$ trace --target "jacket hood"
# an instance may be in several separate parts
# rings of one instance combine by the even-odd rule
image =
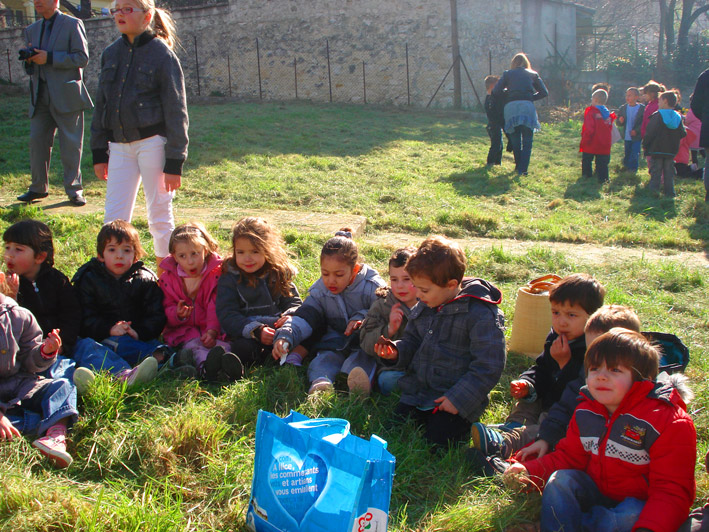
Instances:
[[[166,271],[169,271],[177,275],[178,273],[178,265],[176,261],[172,255],[169,255],[163,259],[160,264],[160,268]],[[203,272],[203,276],[209,273],[213,270],[221,265],[221,257],[215,253],[213,253],[206,263]]]
[[[660,114],[665,125],[670,129],[677,129],[681,122],[682,118],[680,114],[676,111],[672,109],[659,109],[658,111]]]
[[[477,278],[463,278],[461,285],[461,290],[457,297],[450,301],[455,301],[465,297],[472,297],[491,304],[499,305],[502,300],[502,292],[493,284],[483,279]]]
[[[603,119],[605,120],[605,119],[609,118],[610,114],[610,112],[606,106],[600,105],[595,105],[594,107],[599,110]]]

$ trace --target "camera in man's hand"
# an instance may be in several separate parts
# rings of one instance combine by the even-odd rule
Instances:
[[[19,50],[19,55],[18,59],[21,61],[26,61],[37,54],[39,52],[36,52],[34,48],[28,47]]]

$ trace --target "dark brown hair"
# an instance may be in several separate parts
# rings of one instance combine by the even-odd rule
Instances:
[[[484,81],[486,90],[495,85],[500,78],[496,75],[489,75],[484,78]]]
[[[648,339],[639,332],[619,327],[615,327],[595,339],[588,348],[584,362],[586,376],[590,368],[598,367],[605,363],[607,368],[614,368],[624,366],[631,369],[633,381],[654,380],[657,376],[659,370],[660,352]]]
[[[52,232],[48,226],[39,220],[28,219],[16,223],[7,228],[3,234],[3,239],[5,243],[11,242],[17,244],[30,247],[34,252],[35,257],[41,253],[46,253],[46,257],[45,261],[49,266],[53,266],[54,262],[54,252]]]
[[[673,90],[665,91],[660,94],[659,98],[665,101],[671,110],[677,105],[678,101],[677,93]]]
[[[445,287],[450,280],[454,279],[460,284],[465,272],[467,262],[464,252],[457,243],[440,236],[426,238],[406,264],[405,269],[411,277],[426,277],[438,286]]]
[[[594,278],[588,274],[576,273],[567,276],[551,287],[549,291],[549,302],[562,304],[566,302],[571,305],[576,304],[580,306],[590,315],[602,305],[606,291],[604,287]]]
[[[170,237],[169,244],[169,253],[174,254],[177,243],[187,243],[200,246],[205,249],[205,262],[210,259],[212,255],[218,251],[218,245],[216,241],[207,231],[203,224],[193,221],[179,226],[174,229]]]
[[[388,265],[389,268],[393,267],[397,268],[404,267],[411,256],[412,257],[416,252],[416,248],[410,245],[409,247],[397,249],[392,255],[389,260]]]
[[[633,309],[620,305],[604,305],[591,314],[585,325],[584,331],[594,333],[604,333],[615,327],[620,327],[635,331],[640,332],[641,328],[641,323],[639,318]]]
[[[359,261],[359,255],[358,248],[352,237],[352,229],[345,227],[337,231],[334,237],[330,238],[324,245],[321,252],[320,259],[322,261],[324,257],[329,256],[335,257],[353,269]]]
[[[99,257],[103,257],[103,253],[107,244],[114,238],[118,244],[126,242],[132,246],[135,252],[135,260],[138,260],[146,255],[146,253],[141,245],[139,234],[133,225],[123,220],[114,220],[103,225],[97,236],[97,253]]]

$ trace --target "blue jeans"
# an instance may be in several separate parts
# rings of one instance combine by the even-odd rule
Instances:
[[[645,501],[629,497],[618,503],[602,494],[592,479],[582,470],[560,470],[553,473],[543,491],[540,532],[630,532],[644,507]]]
[[[74,350],[74,357],[77,367],[86,367],[96,371],[105,370],[115,375],[136,365],[145,358],[151,355],[160,344],[159,340],[153,340],[146,342],[134,339],[127,335],[110,337],[99,343],[90,338],[80,339],[76,344]]]
[[[378,378],[378,382],[379,390],[382,395],[389,395],[398,385],[398,380],[406,374],[402,371],[392,370],[387,370],[379,373]]]
[[[351,352],[348,357],[347,352],[326,350],[318,351],[316,356],[309,365],[307,372],[309,383],[321,378],[327,378],[332,384],[337,374],[341,372],[347,374],[355,367],[360,367],[370,376],[370,381],[373,379],[376,366],[374,359],[362,351],[358,349]]]
[[[623,166],[627,169],[633,171],[637,171],[639,166],[639,157],[641,146],[641,140],[633,141],[625,140],[624,143],[625,148],[625,152],[623,162]]]
[[[512,145],[518,174],[522,174],[527,172],[530,161],[533,143],[533,130],[528,127],[519,125],[515,127],[514,131],[509,134],[509,140]]]
[[[70,380],[62,379],[47,379],[43,386],[30,397],[22,398],[21,407],[9,409],[6,414],[17,430],[23,434],[34,433],[41,436],[52,426],[64,418],[69,418],[68,427],[75,421],[78,415],[77,406],[77,395],[76,388]]]

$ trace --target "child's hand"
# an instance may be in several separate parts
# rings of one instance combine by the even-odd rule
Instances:
[[[204,347],[209,348],[213,348],[216,344],[216,339],[218,334],[216,330],[209,329],[201,336],[200,340]]]
[[[183,300],[178,301],[176,312],[178,319],[182,320],[186,320],[192,313],[193,307],[190,306]]]
[[[94,164],[94,170],[95,176],[99,179],[106,181],[107,179],[107,172],[108,164],[106,163],[96,163],[98,164]]]
[[[110,336],[122,336],[127,334],[127,329],[131,327],[127,322],[123,321],[119,321],[109,330]]]
[[[130,325],[131,322],[127,322],[129,326],[128,327],[126,333],[127,334],[132,338],[135,340],[139,340],[139,336],[138,334]]]
[[[445,395],[434,400],[435,403],[437,403],[437,407],[434,410],[434,414],[437,410],[447,412],[451,414],[456,415],[460,412],[458,410],[449,400]]]
[[[631,130],[630,134],[632,135],[630,136],[634,136],[636,135],[636,131],[635,130]]]
[[[400,327],[403,320],[404,314],[401,303],[397,302],[392,308],[389,317],[388,332],[388,336],[391,337],[395,335],[398,331]]]
[[[393,342],[389,339],[381,335],[377,342],[374,346],[374,350],[376,355],[384,359],[391,360],[395,360],[398,356],[398,350]]]
[[[282,316],[278,318],[274,324],[273,328],[276,329],[277,329],[283,326],[287,320],[288,318],[288,316]]]
[[[19,431],[17,430],[6,416],[0,413],[0,440],[7,441],[11,441],[15,436],[19,437],[20,435]]]
[[[275,334],[275,329],[267,326],[261,328],[260,336],[260,340],[262,344],[267,345],[272,345]]]
[[[519,463],[513,463],[505,472],[503,475],[503,484],[510,489],[516,489],[534,486],[534,485],[525,466]]]
[[[360,328],[362,324],[362,320],[353,320],[348,323],[346,330],[344,331],[344,335],[346,336],[350,336],[354,331]]]
[[[550,447],[549,443],[542,439],[540,439],[530,445],[519,450],[515,455],[515,459],[522,462],[537,458],[541,458],[543,456],[549,451]]]
[[[62,344],[58,329],[53,329],[47,336],[42,344],[41,350],[44,355],[50,355],[54,354],[58,351]]]
[[[619,116],[617,119],[618,123],[623,124],[625,119],[623,116]]]
[[[273,343],[272,356],[275,360],[279,360],[283,356],[288,355],[290,348],[290,342],[282,338]]]
[[[6,276],[6,282],[10,291],[10,294],[8,294],[11,298],[16,299],[19,291],[20,277],[15,273],[8,273]]]
[[[529,382],[522,380],[513,380],[510,385],[510,392],[513,398],[520,399],[526,397],[529,393]]]
[[[565,334],[560,334],[550,347],[550,353],[552,357],[558,364],[562,369],[571,358],[571,354],[567,338],[566,338]]]

